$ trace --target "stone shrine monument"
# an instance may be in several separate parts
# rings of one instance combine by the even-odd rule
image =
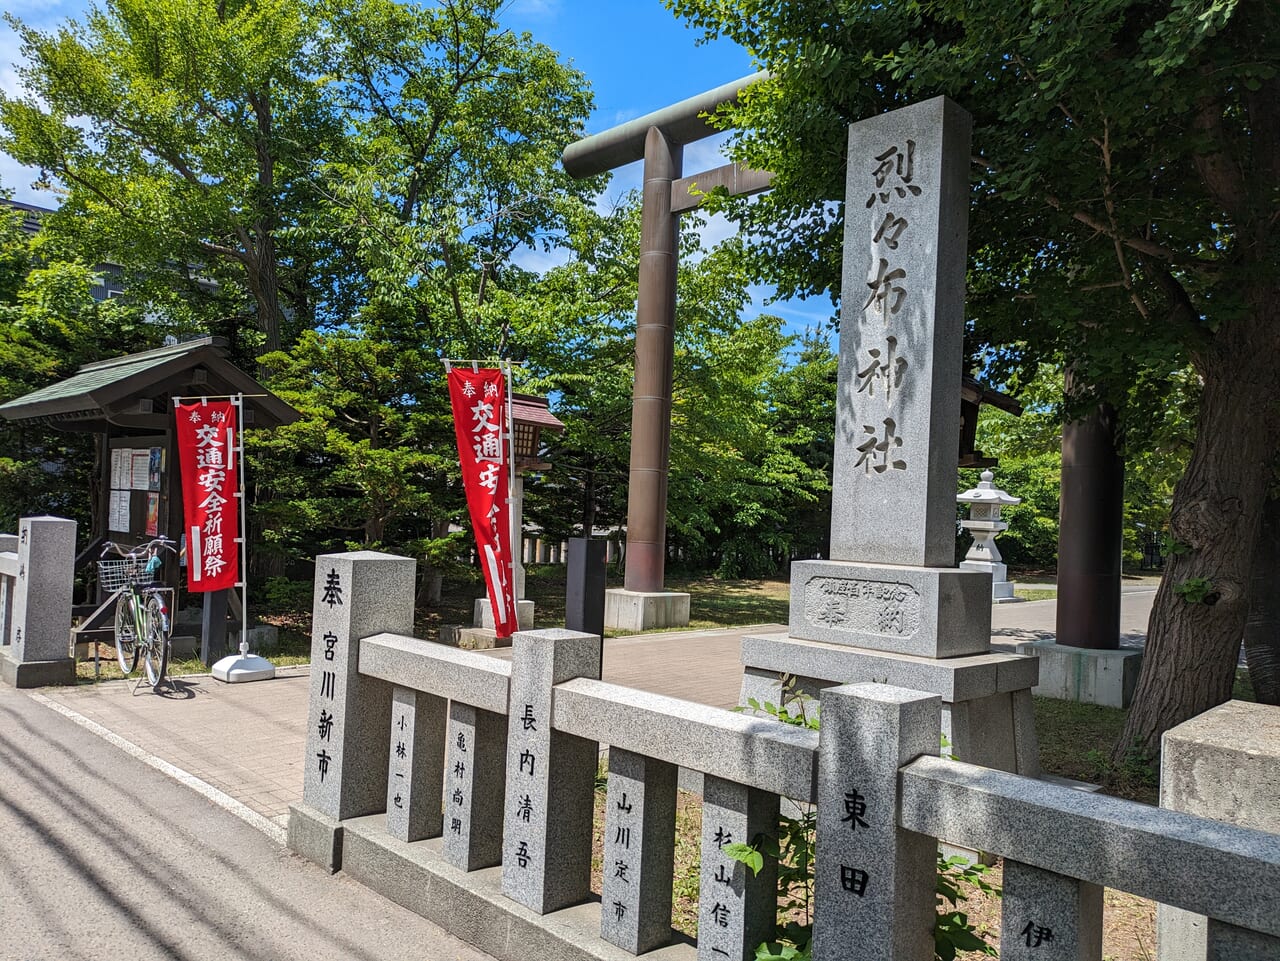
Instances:
[[[1013,583],[1008,580],[1007,568],[994,541],[997,534],[1008,529],[1009,524],[1001,519],[1002,507],[1021,503],[1021,498],[1013,497],[994,485],[992,471],[984,470],[977,486],[957,496],[958,503],[969,505],[969,517],[960,522],[961,527],[970,532],[974,541],[959,567],[965,570],[984,571],[992,575],[992,601],[997,604],[1018,602],[1023,600],[1015,596]]]
[[[1037,659],[990,652],[992,580],[988,572],[954,567],[956,483],[960,424],[954,401],[961,389],[971,117],[956,104],[940,97],[851,125],[849,140],[830,559],[792,564],[789,634],[743,638],[743,699],[781,704],[783,676],[795,677],[796,689],[810,695],[835,684],[874,681],[941,695],[948,752],[967,762],[1035,776],[1039,771],[1030,690],[1037,680]]]

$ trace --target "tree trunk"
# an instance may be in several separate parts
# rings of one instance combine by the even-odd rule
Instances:
[[[1223,322],[1197,364],[1204,380],[1195,446],[1187,469],[1175,490],[1169,530],[1178,546],[1170,557],[1150,617],[1145,656],[1131,712],[1111,755],[1119,763],[1132,751],[1155,757],[1164,731],[1219,704],[1230,698],[1249,603],[1250,571],[1280,433],[1280,379],[1274,359],[1280,348],[1280,286],[1270,279],[1251,290],[1245,312]]]
[[[1260,703],[1280,706],[1280,498],[1273,498],[1265,505],[1261,532],[1253,556],[1249,609],[1244,634],[1244,651],[1255,698]]]

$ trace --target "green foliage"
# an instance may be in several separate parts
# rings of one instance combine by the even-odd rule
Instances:
[[[313,602],[314,582],[310,580],[295,580],[282,576],[272,576],[266,578],[255,598],[255,605],[262,611],[278,614],[310,614]]]
[[[1176,584],[1172,588],[1175,593],[1188,603],[1212,605],[1220,598],[1212,582],[1205,578],[1193,577]]]
[[[82,262],[51,259],[52,252],[22,232],[20,215],[9,208],[0,209],[0,402],[44,387],[75,372],[79,365],[109,356],[118,350],[157,346],[166,329],[147,322],[138,308],[118,301],[99,302],[93,299],[94,272]],[[15,530],[18,516],[46,513],[72,518],[84,525],[89,521],[88,491],[100,473],[91,436],[0,421],[0,530]]]
[[[742,318],[748,299],[741,244],[732,241],[705,251],[692,230],[684,234],[676,329],[668,513],[668,544],[688,568],[716,571],[720,577],[757,577],[775,573],[797,552],[814,550],[814,539],[804,531],[828,524],[822,511],[829,486],[829,453],[822,454],[822,439],[834,427],[834,389],[808,390],[834,380],[834,360],[825,342],[811,342],[800,364],[788,366],[784,360],[791,343],[777,317]],[[634,355],[634,303],[639,251],[639,209],[634,196],[621,206],[603,215],[580,210],[568,235],[575,254],[568,264],[552,269],[530,292],[526,328],[513,332],[513,353],[525,361],[528,388],[557,395],[556,412],[567,426],[547,452],[554,471],[528,483],[526,513],[553,536],[565,537],[587,528],[625,523]],[[829,415],[813,429],[796,422],[823,405],[831,405]],[[806,517],[807,529],[796,530],[795,518]]]
[[[1157,532],[1166,509],[1171,532],[1197,549],[1169,562],[1169,577],[1211,579],[1231,601],[1209,617],[1174,617],[1174,595],[1160,594],[1129,732],[1154,749],[1164,729],[1212,706],[1227,693],[1247,612],[1250,566],[1280,438],[1280,376],[1272,359],[1280,350],[1280,221],[1275,216],[1280,190],[1280,7],[1271,0],[1101,0],[1097,2],[969,0],[771,4],[762,0],[667,0],[669,8],[709,35],[741,43],[771,77],[716,115],[733,129],[731,158],[776,173],[771,193],[753,201],[713,197],[753,238],[753,267],[784,292],[839,296],[843,198],[848,172],[869,159],[845,156],[848,124],[942,94],[974,116],[969,222],[966,348],[971,369],[997,385],[1029,377],[1044,363],[1070,367],[1077,404],[1109,402],[1119,411],[1126,457],[1138,460],[1185,368],[1194,370],[1195,451],[1169,449],[1150,473],[1179,479],[1170,504],[1163,483],[1130,491],[1131,521]],[[1204,684],[1176,684],[1169,678],[1191,651],[1205,668]],[[1150,504],[1149,517],[1135,516],[1133,504]]]
[[[984,864],[970,862],[966,857],[955,855],[945,858],[940,854],[938,858],[937,895],[941,907],[935,926],[935,956],[942,961],[953,961],[959,952],[977,952],[992,957],[998,957],[1000,952],[975,930],[966,913],[959,908],[967,898],[963,884],[985,893],[999,896],[1000,890],[985,879],[988,869]]]

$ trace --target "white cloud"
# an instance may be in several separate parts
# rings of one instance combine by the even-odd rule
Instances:
[[[12,200],[48,207],[58,207],[61,201],[58,196],[50,192],[37,190],[30,185],[38,178],[39,170],[21,165],[7,154],[0,152],[0,186],[12,192]]]

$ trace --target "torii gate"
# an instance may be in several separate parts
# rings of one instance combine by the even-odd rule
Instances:
[[[605,619],[607,627],[630,630],[689,624],[689,595],[664,591],[666,513],[672,395],[679,213],[698,207],[703,198],[690,194],[695,182],[700,192],[723,186],[733,195],[749,195],[768,189],[774,175],[733,163],[689,176],[683,176],[683,146],[718,133],[704,118],[722,104],[734,102],[749,85],[770,75],[761,71],[568,145],[561,158],[566,171],[576,179],[596,175],[643,158],[642,227],[636,326],[636,351],[624,588],[607,592]]]

